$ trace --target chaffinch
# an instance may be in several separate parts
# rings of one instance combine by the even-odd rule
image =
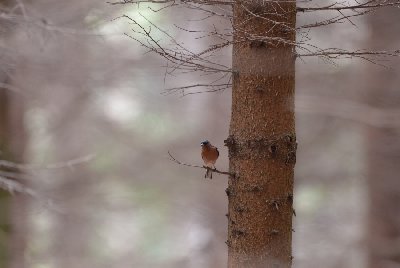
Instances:
[[[202,147],[201,154],[202,158],[206,167],[208,167],[207,172],[206,170],[205,178],[209,178],[212,179],[212,170],[210,169],[215,169],[215,163],[219,156],[219,152],[217,147],[213,146],[208,140],[204,140],[206,141],[201,142],[201,149]]]

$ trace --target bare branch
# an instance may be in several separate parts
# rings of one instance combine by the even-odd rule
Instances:
[[[54,169],[67,168],[71,168],[74,166],[86,163],[94,159],[95,155],[96,154],[90,154],[85,156],[70,160],[64,162],[54,163],[42,166],[43,165],[31,164],[20,164],[4,160],[0,160],[0,167],[11,168],[21,170],[47,170]]]
[[[17,193],[26,195],[36,200],[45,207],[50,210],[59,213],[65,213],[62,209],[55,204],[54,204],[53,200],[47,198],[43,196],[31,188],[28,187],[22,183],[14,179],[10,179],[6,177],[0,176],[0,189],[2,189],[10,193],[11,194]]]
[[[128,19],[133,26],[133,34],[124,34],[137,42],[149,52],[155,53],[167,60],[165,76],[180,73],[184,74],[198,72],[209,77],[214,75],[219,76],[218,82],[198,82],[191,85],[177,86],[165,89],[164,95],[177,93],[183,96],[207,92],[215,92],[230,88],[230,77],[234,72],[230,66],[225,66],[216,60],[217,52],[227,48],[234,44],[241,44],[245,46],[254,43],[273,48],[278,44],[283,44],[297,48],[294,55],[300,59],[307,57],[318,57],[328,63],[336,65],[336,60],[350,58],[358,58],[377,65],[386,66],[380,63],[382,57],[400,56],[399,50],[389,51],[358,50],[352,51],[339,48],[322,48],[312,43],[309,33],[313,28],[347,22],[356,27],[356,23],[353,19],[376,11],[384,7],[400,7],[400,0],[368,0],[363,3],[345,0],[319,6],[312,6],[313,1],[307,0],[261,0],[256,2],[262,6],[274,4],[278,7],[280,3],[291,2],[301,3],[302,6],[283,14],[278,11],[256,11],[249,2],[254,4],[254,0],[243,0],[239,1],[227,0],[183,0],[179,1],[173,0],[121,0],[110,4],[129,4],[138,3],[160,4],[162,8],[156,9],[149,7],[153,12],[158,12],[167,8],[178,5],[184,8],[199,12],[200,18],[191,18],[190,21],[202,21],[212,17],[216,17],[229,20],[231,24],[227,29],[219,30],[213,23],[213,29],[207,30],[195,30],[175,25],[179,30],[194,34],[194,39],[209,38],[214,40],[212,44],[199,52],[193,52],[182,43],[174,39],[169,32],[161,28],[139,13],[147,22],[140,25],[136,19],[126,15],[119,17]],[[256,18],[264,21],[271,26],[259,35],[252,34],[240,24],[233,27],[233,14],[232,7],[234,3],[246,12],[249,20]],[[294,12],[313,14],[317,12],[324,12],[335,13],[329,17],[316,22],[303,25],[293,28],[288,27],[284,22],[283,15]],[[271,34],[277,27],[288,32],[296,32],[301,38],[295,42],[282,37],[278,38]],[[237,37],[233,40],[234,34]],[[195,87],[199,91],[194,91]]]
[[[305,12],[326,11],[338,11],[349,10],[354,11],[366,9],[372,9],[391,6],[394,7],[399,7],[400,5],[400,1],[396,0],[392,1],[386,0],[371,0],[366,2],[357,4],[349,4],[351,3],[346,4],[340,3],[338,2],[321,7],[298,7],[295,9],[299,12]]]
[[[233,5],[234,1],[230,1],[206,0],[190,0],[192,1],[184,0],[179,1],[173,0],[121,0],[123,1],[113,2],[106,2],[112,5],[129,4],[149,3],[161,4],[174,3],[178,2],[183,3],[187,2],[205,5]]]
[[[213,73],[231,73],[230,68],[221,64],[208,60],[204,55],[227,46],[231,44],[228,42],[215,45],[202,52],[197,54],[192,52],[183,46],[178,42],[169,34],[147,19],[146,17],[142,16],[150,25],[163,34],[172,42],[175,47],[174,49],[170,49],[162,45],[153,35],[151,31],[151,28],[147,29],[131,17],[127,15],[124,15],[118,18],[126,18],[139,28],[139,31],[132,29],[133,32],[137,34],[145,37],[145,40],[141,40],[133,35],[125,34],[125,35],[134,40],[147,49],[161,56],[171,63],[172,65],[167,73],[171,74],[177,70],[189,71],[193,72],[198,71]]]
[[[234,174],[228,172],[220,171],[219,170],[210,168],[205,166],[201,166],[195,165],[184,163],[178,160],[168,151],[169,159],[174,162],[180,165],[184,165],[185,166],[199,168],[203,169],[210,170],[213,172],[220,174],[227,175],[234,177]]]
[[[14,192],[26,194],[37,199],[38,195],[35,191],[19,182],[13,179],[5,178],[7,177],[0,176],[0,188],[10,193],[16,193]]]
[[[297,53],[297,57],[301,58],[304,57],[314,57],[316,56],[331,60],[333,59],[354,58],[358,58],[383,67],[388,68],[384,64],[377,62],[383,58],[381,57],[396,57],[400,56],[400,50],[390,51],[376,51],[362,50],[350,51],[342,49],[334,48],[329,48],[327,49],[321,49],[317,51],[301,54]]]
[[[0,160],[0,167],[10,170],[18,170],[16,171],[12,171],[0,170],[0,188],[12,194],[15,193],[19,193],[27,195],[37,200],[41,203],[46,207],[50,209],[58,212],[62,212],[62,210],[53,204],[52,200],[45,197],[23,183],[29,179],[30,175],[20,171],[28,171],[32,173],[39,170],[48,170],[66,168],[73,168],[74,166],[86,163],[92,160],[96,156],[93,154],[89,154],[89,155],[63,162],[56,163],[50,164],[44,166],[40,165],[28,164],[19,164],[4,160]]]
[[[185,86],[170,88],[166,89],[162,94],[164,95],[168,95],[173,94],[178,92],[182,94],[182,96],[190,95],[194,94],[210,92],[215,92],[230,88],[232,84],[230,83],[224,83],[222,84],[196,84]],[[190,92],[186,92],[186,90],[190,89],[194,89],[192,88],[208,88],[210,89],[204,91]]]

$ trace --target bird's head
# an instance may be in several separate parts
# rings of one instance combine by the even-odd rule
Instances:
[[[210,142],[208,140],[204,140],[206,141],[201,142],[201,146],[206,146],[210,145]]]

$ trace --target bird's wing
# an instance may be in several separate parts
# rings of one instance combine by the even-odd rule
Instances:
[[[217,147],[214,148],[216,148],[217,155],[219,158],[219,151]]]

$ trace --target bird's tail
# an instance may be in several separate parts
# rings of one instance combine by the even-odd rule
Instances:
[[[212,178],[212,168],[210,167],[208,167],[205,174],[205,178],[213,179]]]

